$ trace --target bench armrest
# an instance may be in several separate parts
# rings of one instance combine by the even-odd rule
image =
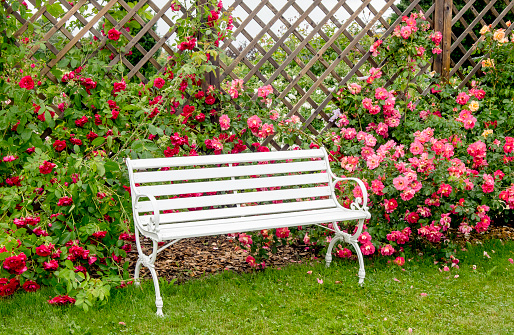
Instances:
[[[356,178],[348,177],[344,178],[336,177],[332,172],[332,176],[334,180],[333,187],[334,188],[335,188],[335,184],[339,181],[343,181],[347,180],[356,182],[361,189],[362,195],[363,195],[363,199],[359,197],[355,198],[354,202],[351,203],[350,208],[353,210],[357,210],[368,211],[368,206],[367,208],[368,200],[368,196],[366,188],[364,184],[360,179]],[[369,217],[371,217],[370,214]]]
[[[152,207],[154,213],[152,217],[150,217],[148,225],[149,231],[157,233],[159,231],[160,213],[158,207],[156,198],[154,196],[145,194],[138,193],[135,195],[134,202],[134,209],[135,211],[138,207],[138,202],[139,198],[143,197],[147,197],[150,200]],[[139,216],[135,214],[134,217],[136,218]]]

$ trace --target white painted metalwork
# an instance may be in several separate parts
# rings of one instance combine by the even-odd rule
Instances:
[[[367,207],[368,195],[363,182],[355,178],[338,178],[331,172],[326,149],[205,156],[126,160],[129,173],[138,257],[134,277],[138,285],[141,265],[147,267],[152,275],[156,297],[157,315],[162,315],[163,304],[154,263],[158,253],[183,238],[198,237],[267,229],[327,223],[332,222],[334,229],[330,229],[335,234],[329,245],[326,257],[326,266],[332,262],[332,249],[338,241],[349,243],[355,248],[359,261],[359,284],[363,283],[365,275],[363,258],[357,239],[361,232],[365,220],[371,217]],[[362,190],[362,198],[356,198],[349,209],[342,207],[337,200],[334,190],[337,181],[355,181]],[[336,222],[358,220],[357,232],[352,235],[341,231]],[[153,251],[149,256],[142,252],[139,234],[153,240]],[[159,249],[157,242],[172,241]],[[158,169],[167,168],[164,172]]]

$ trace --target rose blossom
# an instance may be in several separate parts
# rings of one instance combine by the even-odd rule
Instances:
[[[165,82],[166,81],[162,78],[159,77],[154,80],[154,87],[158,88],[159,89],[160,89],[164,86]]]
[[[116,29],[113,28],[108,31],[108,39],[116,41],[120,38],[121,34],[121,32],[116,30]]]
[[[24,76],[20,81],[18,84],[20,88],[24,88],[28,90],[32,90],[34,87],[34,82],[31,76]]]
[[[228,115],[224,114],[225,115],[220,116],[219,121],[221,129],[222,130],[226,130],[230,128],[230,117],[229,119]]]
[[[18,255],[8,257],[4,260],[3,264],[3,268],[9,272],[10,274],[14,274],[19,275],[26,271],[27,269],[26,262],[27,258],[25,254],[23,252]]]
[[[44,161],[42,165],[39,166],[39,170],[41,174],[48,174],[52,172],[52,170],[56,165],[56,164],[48,162],[49,161]]]

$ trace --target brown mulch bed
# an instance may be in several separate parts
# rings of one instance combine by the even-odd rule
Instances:
[[[244,261],[249,254],[238,247],[235,242],[224,236],[203,237],[184,239],[169,247],[159,254],[155,263],[159,276],[165,278],[169,281],[176,279],[178,283],[184,282],[191,279],[213,274],[228,270],[240,273],[249,272],[253,269]],[[279,248],[277,254],[270,254],[270,258],[266,262],[267,267],[278,268],[289,264],[300,263],[309,260],[318,260],[323,261],[324,259],[301,247],[287,245]],[[472,233],[467,239],[463,236],[457,237],[457,242],[462,245],[479,240],[491,239],[514,240],[514,227],[503,226],[499,227],[491,226],[485,234]],[[133,273],[136,260],[138,256],[134,245],[126,260],[130,262],[129,273]],[[143,249],[148,255],[152,249],[150,241],[145,241]],[[142,266],[141,274],[142,278],[150,278],[149,270]]]
[[[159,253],[155,265],[159,277],[163,277],[170,281],[176,278],[178,283],[227,270],[240,273],[249,272],[253,269],[244,261],[249,254],[237,246],[235,242],[225,236],[203,237],[184,239],[171,246]],[[313,253],[299,248],[287,245],[278,248],[277,254],[270,254],[270,258],[265,261],[267,267],[279,267],[295,263],[300,263],[308,259],[317,259]],[[128,255],[129,267],[129,273],[133,273],[138,254],[134,244],[132,250]],[[152,245],[150,241],[144,241],[143,250],[146,254],[150,254],[152,250]],[[142,266],[141,277],[151,277],[148,269]]]

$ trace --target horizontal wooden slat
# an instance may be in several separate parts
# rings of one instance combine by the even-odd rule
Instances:
[[[300,150],[282,151],[255,153],[246,153],[217,155],[195,156],[163,158],[155,158],[132,160],[127,159],[127,164],[131,170],[168,167],[175,167],[199,165],[211,165],[237,163],[255,162],[275,160],[298,159],[324,157],[323,150],[319,149],[314,149],[312,150]]]
[[[231,205],[245,203],[261,202],[281,200],[312,198],[332,195],[331,187],[327,186],[321,187],[314,187],[294,189],[267,191],[261,191],[231,194],[185,198],[181,198],[157,200],[157,204],[159,211],[180,209],[189,208],[195,208],[215,206]],[[151,212],[153,209],[150,201],[140,201],[137,206],[138,213]]]
[[[249,217],[227,219],[206,221],[200,221],[166,225],[162,227],[159,234],[163,240],[203,236],[217,235],[247,231],[254,231],[264,229],[270,229],[284,227],[300,226],[309,224],[324,223],[362,219],[366,218],[366,212],[360,211],[353,211],[336,208],[334,209],[307,211],[299,213],[286,213],[270,215]]]
[[[144,172],[134,173],[134,183],[151,183],[175,181],[209,179],[235,177],[257,175],[290,173],[297,172],[317,171],[326,170],[327,166],[324,160],[310,161],[286,163],[282,163],[255,165],[234,166],[210,168],[175,170]]]
[[[156,196],[211,192],[227,191],[251,189],[270,187],[279,187],[299,185],[312,184],[328,183],[330,176],[326,173],[318,173],[314,174],[308,174],[285,176],[252,178],[248,179],[241,179],[201,182],[195,182],[176,184],[170,184],[136,187],[137,191],[143,194]]]
[[[164,214],[160,214],[160,224],[168,224],[182,222],[190,222],[202,220],[211,220],[224,218],[248,216],[293,212],[321,209],[335,208],[337,203],[332,199],[327,199],[323,200],[318,200],[272,204],[253,206],[226,208],[214,209],[206,210]],[[144,216],[140,216],[139,221],[143,226],[147,225],[151,215]]]

